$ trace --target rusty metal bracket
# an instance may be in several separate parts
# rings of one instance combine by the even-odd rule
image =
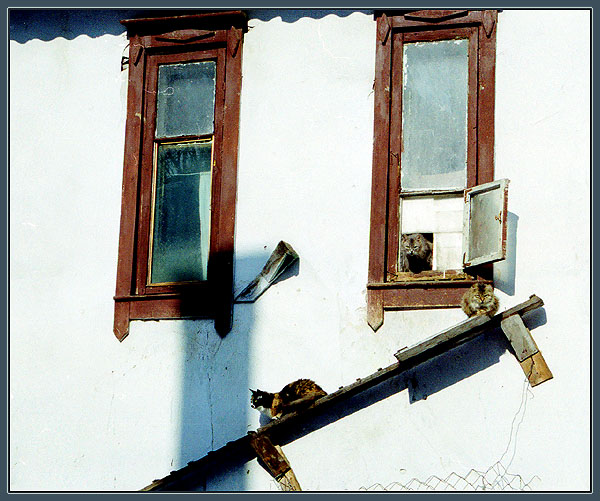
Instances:
[[[235,303],[254,302],[266,290],[293,264],[299,260],[299,256],[289,243],[280,241],[270,256],[259,275],[245,288],[235,298]]]

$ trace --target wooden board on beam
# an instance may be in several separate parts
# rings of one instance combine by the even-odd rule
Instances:
[[[406,361],[414,357],[428,352],[443,344],[449,349],[462,343],[481,333],[485,330],[499,325],[506,319],[514,315],[518,316],[528,311],[542,306],[543,302],[538,296],[532,295],[528,300],[491,318],[484,316],[477,316],[469,318],[424,340],[409,347],[402,348],[395,355],[399,362]]]

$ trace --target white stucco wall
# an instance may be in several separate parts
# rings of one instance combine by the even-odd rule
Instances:
[[[120,344],[112,333],[126,102],[126,75],[118,66],[127,42],[125,35],[10,42],[10,488],[14,490],[136,490],[259,426],[259,414],[248,406],[249,387],[274,391],[297,377],[312,377],[329,392],[394,362],[393,352],[463,319],[460,309],[387,313],[382,328],[374,334],[366,324],[365,289],[367,273],[371,177],[375,25],[372,15],[358,12],[293,19],[254,13],[244,40],[236,242],[236,291],[240,291],[260,269],[279,240],[289,241],[301,257],[298,275],[274,285],[254,304],[236,304],[232,331],[221,341],[209,321],[132,322],[130,335]],[[496,178],[510,178],[509,200],[514,250],[508,262],[494,266],[503,310],[536,294],[545,301],[545,314],[529,321],[532,333],[555,377],[532,390],[517,362],[498,336],[488,334],[394,382],[401,391],[283,447],[304,490],[356,490],[378,484],[404,486],[454,474],[465,478],[473,468],[484,473],[496,464],[503,477],[542,490],[583,490],[589,488],[589,255],[589,13],[585,11],[502,11],[498,26],[496,101]],[[254,462],[208,481],[209,490],[277,490],[273,480]]]

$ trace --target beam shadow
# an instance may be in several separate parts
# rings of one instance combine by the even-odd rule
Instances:
[[[449,387],[499,362],[500,356],[512,348],[500,328],[493,328],[462,344],[440,354],[435,357],[416,366],[399,372],[388,379],[347,399],[336,401],[321,408],[317,407],[296,418],[293,427],[274,428],[270,433],[273,441],[282,445],[287,444],[400,392],[408,389],[408,397],[411,404]]]
[[[247,462],[255,459],[256,455],[251,446],[252,437],[265,432],[272,442],[283,446],[404,390],[408,390],[409,403],[424,400],[429,396],[473,375],[498,362],[500,357],[507,349],[514,354],[509,342],[498,326],[489,326],[488,330],[464,339],[459,345],[453,344],[451,339],[400,363],[395,363],[345,387],[345,392],[318,400],[315,405],[297,413],[293,413],[245,435],[208,454],[159,482],[155,490],[172,491],[195,490],[190,488],[202,480],[214,485],[214,480],[232,474],[243,477]],[[529,312],[524,317],[531,328],[546,323],[546,313],[542,312]]]

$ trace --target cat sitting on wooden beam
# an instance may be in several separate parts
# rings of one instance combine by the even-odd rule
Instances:
[[[300,409],[311,404],[319,398],[328,394],[322,388],[313,381],[309,379],[299,379],[284,386],[280,392],[272,393],[260,390],[255,390],[249,389],[252,393],[250,400],[252,408],[256,409],[270,419],[278,419],[283,415]]]

